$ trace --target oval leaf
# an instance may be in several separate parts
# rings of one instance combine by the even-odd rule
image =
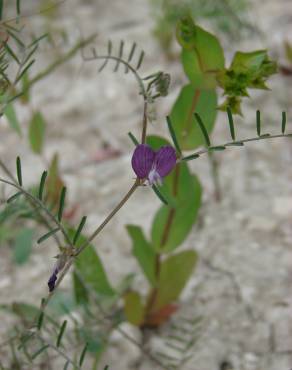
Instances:
[[[201,202],[201,195],[202,191],[201,186],[196,176],[191,175],[186,163],[181,163],[178,167],[178,174],[176,169],[165,179],[162,187],[165,194],[168,194],[168,198],[172,198],[176,205],[175,209],[163,205],[157,212],[152,224],[152,229],[151,231],[153,247],[160,252],[168,252],[173,250],[183,242],[189,233],[196,219]],[[173,195],[173,190],[176,183],[178,184],[177,189],[177,194]],[[175,179],[177,175],[179,179]]]
[[[150,244],[146,239],[141,228],[139,226],[131,225],[127,225],[127,230],[132,240],[133,244],[133,248],[132,253],[136,258],[138,262],[150,284],[154,286],[156,280],[155,275],[155,257],[156,255]]]
[[[224,68],[225,63],[223,50],[217,37],[206,31],[199,26],[195,25],[191,17],[186,17],[178,22],[177,27],[177,39],[183,48],[182,53],[182,62],[185,72],[191,83],[200,88],[215,88],[217,84],[216,81],[216,72]]]
[[[29,128],[29,139],[32,150],[39,155],[42,151],[44,141],[45,127],[46,126],[45,121],[41,113],[40,112],[36,112],[33,116],[30,123]]]
[[[173,107],[170,115],[175,133],[182,150],[192,150],[204,144],[205,142],[194,116],[194,112],[198,112],[204,123],[208,134],[210,134],[214,126],[217,112],[216,110],[217,104],[217,98],[215,90],[200,90],[199,88],[195,88],[190,84],[183,87]]]
[[[86,291],[88,287],[96,292],[97,294],[105,296],[111,296],[115,295],[115,291],[111,286],[109,282],[101,261],[93,246],[92,245],[88,245],[81,254],[76,257],[74,264],[78,277],[81,277],[81,281],[85,283],[83,285]],[[85,295],[84,295],[80,285],[74,287],[76,299],[79,302],[83,301]],[[81,234],[78,239],[76,246],[77,247],[81,246],[86,240],[85,236]],[[74,230],[70,230],[70,236],[73,237],[76,231]]]
[[[196,264],[197,260],[197,254],[195,251],[187,250],[171,256],[162,263],[161,268],[160,278],[158,284],[158,292],[155,303],[154,302],[152,313],[159,310],[168,304],[176,300],[180,295],[191,275]]]
[[[143,323],[145,313],[145,309],[142,302],[141,297],[137,292],[132,291],[127,293],[124,297],[124,307],[125,315],[127,319],[127,321],[134,325],[139,326]]]

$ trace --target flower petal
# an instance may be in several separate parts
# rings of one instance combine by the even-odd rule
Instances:
[[[132,167],[135,173],[139,179],[142,179],[147,177],[152,167],[155,157],[155,153],[148,145],[144,144],[139,144],[136,148],[133,154],[132,159]]]
[[[162,146],[156,153],[155,158],[155,162],[156,170],[161,177],[164,177],[168,175],[171,170],[175,167],[176,163],[176,153],[174,148],[170,146]]]
[[[154,166],[149,173],[148,178],[148,182],[150,186],[155,185],[162,185],[162,179],[158,172],[156,170]]]
[[[54,271],[50,277],[48,281],[48,283],[49,291],[52,292],[54,290],[56,281],[57,279],[57,273],[55,269]]]

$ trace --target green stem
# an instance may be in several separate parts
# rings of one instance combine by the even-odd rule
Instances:
[[[68,245],[73,249],[73,247],[70,239],[69,236],[63,226],[57,219],[45,206],[42,202],[24,189],[18,185],[10,181],[0,178],[0,182],[2,182],[11,186],[17,189],[21,192],[31,201],[44,211],[44,212],[48,217],[50,219],[56,224],[62,233]]]
[[[123,59],[119,57],[108,55],[97,55],[94,50],[93,55],[94,53],[93,57],[87,57],[83,56],[84,61],[103,60],[113,60],[118,62],[124,64],[127,69],[131,71],[135,78],[139,86],[141,95],[143,96],[144,102],[143,120],[142,127],[141,143],[144,144],[146,140],[147,125],[148,121],[147,115],[148,103],[148,94],[145,88],[143,80],[135,68],[132,67],[130,63]]]
[[[127,202],[131,196],[140,185],[140,180],[137,179],[130,189],[118,204],[105,219],[96,229],[87,240],[86,240],[82,246],[80,246],[74,254],[70,256],[57,281],[55,288],[52,292],[50,292],[47,298],[42,301],[41,310],[44,311],[44,310],[57,288],[61,283],[70,268],[74,262],[75,257],[79,255],[89,244],[104,228],[115,215],[123,206]]]
[[[288,133],[290,134],[285,134],[271,135],[267,136],[267,135],[246,139],[233,141],[220,145],[205,148],[193,153],[193,154],[187,156],[180,159],[181,161],[185,161],[189,160],[196,159],[202,155],[208,153],[212,151],[212,147],[223,147],[221,148],[226,149],[228,148],[222,148],[224,147],[234,146],[243,144],[248,142],[264,140],[272,139],[277,138],[288,138],[292,137],[292,133]]]
[[[53,229],[47,220],[42,214],[39,209],[38,205],[34,204],[36,203],[29,198],[28,199],[29,203],[36,212],[41,222],[49,231],[53,230]],[[4,163],[0,160],[0,166],[6,175],[16,184],[17,184],[17,181],[13,175]],[[59,248],[61,245],[61,243],[57,235],[55,233],[53,236]]]
[[[118,57],[109,55],[97,55],[95,53],[93,57],[87,57],[83,56],[83,59],[86,61],[92,61],[101,59],[102,60],[113,60],[123,64],[132,72],[137,81],[140,88],[140,91],[144,98],[144,100],[146,100],[148,96],[142,79],[136,70],[126,61]]]
[[[53,72],[56,68],[63,64],[73,57],[78,51],[90,43],[96,38],[96,34],[94,34],[84,40],[81,40],[77,42],[75,46],[74,46],[65,54],[55,61],[49,65],[46,69],[39,73],[31,79],[30,80],[26,90],[31,88],[34,84],[43,79]]]

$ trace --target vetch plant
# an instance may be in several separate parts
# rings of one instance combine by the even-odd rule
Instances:
[[[237,106],[227,106],[226,110],[231,140],[225,143],[213,145],[210,136],[216,114],[217,103],[215,89],[218,76],[222,77],[221,84],[237,99],[245,94],[247,88],[253,86],[262,87],[267,77],[274,72],[274,64],[268,60],[265,52],[239,58],[241,63],[234,63],[231,69],[237,67],[248,76],[242,84],[238,84],[238,74],[225,69],[222,50],[213,36],[193,24],[190,19],[182,19],[178,29],[188,72],[192,73],[189,84],[185,86],[166,120],[170,140],[154,135],[148,136],[149,107],[160,97],[167,95],[169,84],[169,75],[159,71],[142,78],[139,71],[143,61],[144,52],[137,53],[136,43],[132,45],[125,57],[125,44],[122,40],[115,53],[110,41],[106,52],[102,54],[94,49],[89,57],[84,54],[84,60],[102,61],[101,70],[110,62],[114,62],[114,70],[118,71],[122,66],[125,73],[131,73],[136,79],[143,102],[143,109],[140,140],[128,133],[134,144],[131,164],[136,177],[127,193],[88,237],[83,234],[87,216],[82,217],[78,225],[73,225],[64,218],[67,189],[63,184],[58,190],[57,199],[53,208],[47,197],[49,180],[47,170],[42,173],[36,190],[27,189],[23,181],[21,159],[16,158],[16,177],[0,159],[0,166],[6,175],[0,181],[16,190],[6,202],[17,205],[24,198],[32,211],[37,210],[37,218],[41,218],[46,231],[37,241],[38,245],[53,237],[58,249],[57,261],[52,267],[51,275],[44,279],[43,283],[48,285],[48,295],[42,300],[40,308],[32,312],[32,322],[20,337],[20,349],[32,364],[40,355],[56,353],[64,359],[64,370],[71,366],[81,370],[85,356],[89,352],[93,353],[96,369],[101,354],[108,342],[111,331],[120,330],[119,325],[125,320],[141,328],[158,327],[167,320],[178,308],[177,302],[195,267],[199,256],[194,249],[176,251],[186,239],[196,221],[201,201],[202,189],[197,177],[190,170],[188,162],[217,151],[223,151],[234,146],[244,146],[246,142],[292,137],[292,133],[286,133],[286,113],[282,114],[281,132],[277,134],[262,133],[260,111],[256,113],[256,137],[238,140],[232,112]],[[124,279],[122,287],[113,287],[108,278],[93,243],[139,187],[142,191],[145,184],[149,184],[162,203],[153,220],[150,236],[145,236],[142,228],[136,225],[126,225],[133,247],[132,251],[148,283],[149,289],[145,296],[133,289],[129,275]],[[78,359],[72,360],[60,349],[68,326],[66,320],[54,324],[53,335],[57,338],[54,344],[46,338],[49,318],[47,308],[57,294],[64,277],[73,267],[74,310],[84,310],[83,320],[88,324],[81,328],[74,320],[76,332],[84,345],[78,348]],[[102,345],[96,344],[97,322],[97,312],[102,313]],[[42,344],[32,355],[29,350],[28,345],[35,339]],[[150,353],[145,353],[163,369],[164,363]],[[198,61],[200,55],[207,64],[208,69],[203,69]],[[217,47],[207,50],[203,48],[208,40],[212,40],[211,45]],[[211,62],[210,54],[212,50],[216,55]],[[117,304],[123,299],[122,308]]]

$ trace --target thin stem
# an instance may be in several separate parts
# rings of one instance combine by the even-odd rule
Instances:
[[[80,49],[84,47],[90,43],[96,38],[96,34],[94,34],[84,40],[81,40],[76,43],[76,45],[71,48],[68,52],[58,59],[49,65],[46,69],[39,73],[31,79],[30,80],[26,90],[32,87],[34,84],[43,79],[53,72],[56,68],[63,64],[73,57],[78,51]]]
[[[148,121],[147,114],[147,110],[148,106],[147,99],[144,99],[144,103],[143,120],[142,133],[141,140],[141,144],[144,144],[146,140],[147,126]]]
[[[169,235],[174,218],[175,214],[175,208],[171,208],[168,214],[168,217],[165,225],[164,230],[160,244],[160,247],[163,248],[167,242],[169,237]],[[174,197],[176,197],[178,193],[178,187],[180,171],[180,166],[178,163],[175,168],[174,175],[173,184],[173,188],[172,192]]]
[[[74,254],[70,256],[65,266],[61,272],[59,277],[56,283],[55,289],[49,293],[48,298],[42,301],[41,310],[44,311],[44,310],[57,288],[61,283],[74,261],[75,257],[79,255],[89,244],[103,229],[108,223],[123,206],[128,200],[135,191],[141,184],[139,179],[137,179],[130,189],[123,198],[118,204],[105,219],[96,229],[84,243],[77,250]]]
[[[51,220],[58,226],[64,237],[69,246],[73,248],[71,241],[68,235],[63,226],[57,219],[45,206],[41,201],[36,198],[31,194],[18,185],[2,178],[0,178],[0,182],[2,182],[14,187],[20,191],[29,199],[42,209]]]
[[[283,134],[264,136],[257,137],[246,139],[233,141],[217,146],[219,147],[225,147],[234,146],[237,144],[243,144],[248,142],[264,140],[276,138],[288,138],[292,137],[292,133],[288,133],[290,134]],[[209,147],[202,149],[192,154],[182,158],[179,161],[187,160],[189,156],[190,157],[195,157],[189,159],[195,159],[199,157],[204,154],[208,153],[211,151]],[[217,147],[216,146],[212,146],[215,147]]]
[[[42,214],[39,210],[39,207],[35,205],[35,203],[29,198],[28,200],[30,204],[36,212],[42,224],[50,231],[53,229],[50,225],[47,220]],[[17,184],[17,180],[16,179],[12,173],[2,161],[0,159],[0,166],[6,174],[13,182]],[[55,233],[53,236],[59,248],[61,245],[61,243],[57,235]]]
[[[81,370],[81,367],[69,358],[66,353],[61,350],[56,346],[50,342],[45,339],[40,335],[36,332],[35,335],[35,337],[39,339],[44,345],[44,343],[48,345],[49,345],[49,347],[61,356],[66,360],[72,365],[74,366],[74,369]]]
[[[0,21],[0,25],[16,21],[16,20],[21,19],[32,17],[37,15],[42,14],[60,5],[66,1],[67,0],[59,0],[61,1],[57,1],[53,4],[39,11],[32,13],[18,15],[17,17],[13,17],[5,20]]]
[[[105,60],[113,60],[119,62],[123,64],[132,72],[136,79],[140,88],[142,94],[144,98],[144,100],[147,99],[147,93],[142,79],[137,71],[126,61],[118,57],[109,55],[95,55],[92,57],[87,57],[83,56],[83,59],[86,61],[91,61],[100,59]]]
[[[140,185],[140,181],[137,179],[130,189],[119,203],[104,220],[89,237],[80,248],[76,251],[75,256],[79,255],[88,245],[103,229],[107,224],[123,206],[128,200],[138,187]]]
[[[144,144],[146,140],[147,126],[148,120],[147,116],[148,102],[148,94],[146,90],[144,85],[143,80],[135,68],[132,67],[130,63],[121,58],[115,56],[107,55],[96,55],[95,52],[93,57],[88,57],[82,56],[85,61],[99,60],[97,59],[108,60],[113,60],[118,62],[124,64],[126,68],[132,72],[136,79],[138,83],[140,90],[140,92],[144,99],[144,103],[143,118],[142,128],[141,143]]]
[[[120,333],[122,336],[136,347],[142,351],[144,355],[145,355],[149,358],[155,363],[164,369],[167,370],[167,369],[164,364],[150,352],[150,351],[143,347],[143,345],[121,328],[118,326],[113,326],[113,329]],[[77,274],[79,279],[80,279],[87,290],[92,297],[97,306],[98,310],[101,314],[101,319],[104,320],[108,321],[111,325],[112,327],[112,322],[111,318],[106,311],[105,311],[100,302],[100,299],[96,291],[87,283],[86,282],[82,276],[77,270],[76,272]]]
[[[16,179],[12,173],[4,163],[0,160],[0,166],[9,178],[16,183]]]

